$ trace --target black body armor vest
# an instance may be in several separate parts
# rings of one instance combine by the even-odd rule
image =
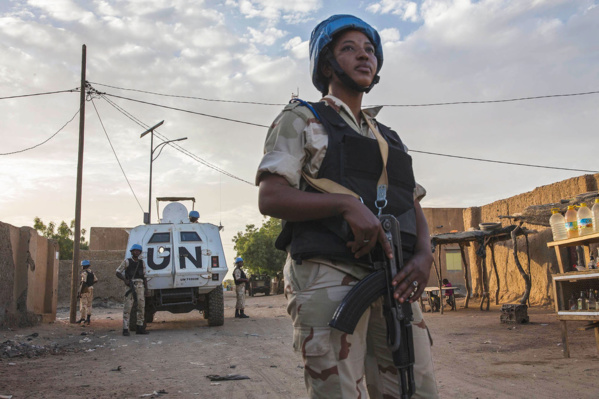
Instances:
[[[239,285],[244,283],[245,282],[238,281],[235,277],[235,273],[233,273],[233,274],[235,285]],[[239,269],[241,273],[241,279],[247,279],[247,277],[246,275],[240,267]]]
[[[130,258],[128,260],[128,265],[125,270],[125,277],[127,280],[140,279],[144,279],[143,266],[143,260],[139,259],[137,262]]]
[[[379,211],[375,204],[377,196],[377,183],[382,171],[383,163],[378,144],[375,139],[362,136],[349,126],[333,108],[322,103],[310,103],[316,112],[328,135],[328,146],[317,178],[326,178],[336,182],[358,194],[369,209],[376,215]],[[353,235],[347,223],[342,217],[338,217],[302,222],[284,222],[283,230],[277,239],[275,245],[278,249],[285,250],[290,244],[290,252],[293,259],[298,261],[318,257],[348,262],[371,263],[369,255],[357,260],[345,244],[353,239]],[[387,191],[387,205],[381,213],[394,215],[400,221],[402,248],[406,255],[413,254],[416,241],[416,226],[413,194],[415,186],[411,157],[407,154],[397,133],[378,122],[379,131],[388,143],[389,151],[387,166],[389,185]],[[307,186],[306,191],[317,192],[313,187]]]

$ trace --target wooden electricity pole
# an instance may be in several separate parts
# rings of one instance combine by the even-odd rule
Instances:
[[[86,45],[82,44],[82,51],[81,83],[80,90],[80,111],[79,142],[78,155],[77,176],[75,220],[75,228],[74,235],[71,289],[70,312],[70,322],[75,324],[77,313],[77,294],[79,282],[79,260],[80,246],[81,224],[81,208],[82,186],[82,173],[83,163],[84,141],[85,108],[86,88]]]

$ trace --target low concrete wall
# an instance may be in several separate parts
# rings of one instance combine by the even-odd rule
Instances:
[[[32,325],[40,321],[47,322],[55,321],[56,316],[59,262],[58,257],[58,244],[53,240],[49,240],[41,236],[33,229],[29,227],[16,227],[0,222],[0,326],[21,326]]]
[[[115,274],[117,268],[125,257],[125,250],[117,250],[95,251],[80,251],[80,256],[82,260],[87,259],[91,264],[90,268],[98,278],[98,282],[94,286],[94,300],[108,300],[118,302],[123,302],[125,289],[122,281],[117,278]],[[62,260],[60,264],[58,295],[58,300],[59,306],[64,307],[70,306],[72,260]],[[77,274],[83,269],[79,266],[77,270]]]

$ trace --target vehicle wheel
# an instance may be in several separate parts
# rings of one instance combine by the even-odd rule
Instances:
[[[269,290],[265,292],[265,295],[268,296],[270,295],[270,290]]]
[[[209,326],[222,326],[224,323],[224,302],[223,289],[221,284],[207,295],[208,323]]]

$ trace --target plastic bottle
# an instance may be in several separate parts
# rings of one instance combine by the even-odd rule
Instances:
[[[564,218],[561,214],[558,208],[552,208],[552,215],[549,222],[551,227],[554,241],[563,240],[568,238],[566,227],[566,223]]]
[[[590,255],[590,260],[588,264],[587,265],[588,270],[597,269],[597,267],[595,259],[593,255]]]
[[[570,205],[565,215],[565,222],[567,233],[567,238],[576,238],[579,234],[578,230],[577,213],[574,206]]]
[[[586,203],[581,203],[580,207],[577,213],[577,221],[578,225],[579,235],[580,236],[588,235],[593,233],[593,216],[591,210],[587,207]]]
[[[580,297],[578,299],[578,310],[587,310],[587,302],[586,297],[584,291],[581,291]]]
[[[592,208],[593,220],[593,226],[594,232],[598,233],[599,231],[599,198],[596,198],[594,204]]]

